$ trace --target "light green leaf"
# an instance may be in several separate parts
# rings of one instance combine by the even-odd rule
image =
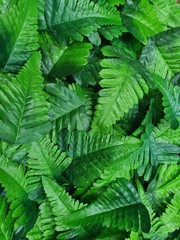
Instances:
[[[148,93],[148,86],[145,80],[149,80],[145,69],[143,70],[143,66],[137,62],[133,59],[121,49],[115,47],[107,46],[103,48],[103,52],[105,56],[109,56],[112,58],[105,59],[101,61],[101,65],[105,68],[99,73],[103,79],[99,83],[102,88],[99,93],[98,105],[96,107],[95,116],[92,124],[92,128],[96,130],[102,129],[106,131],[110,129],[112,125],[122,118],[134,105],[138,103],[139,99],[142,99],[144,95]]]
[[[51,0],[47,0],[45,6],[45,14],[47,26],[48,28],[59,42],[68,42],[70,37],[72,37],[78,41],[82,41],[84,35],[86,36],[90,33],[94,31],[99,27],[103,25],[113,24],[117,24],[117,25],[121,24],[121,20],[119,14],[114,7],[111,6],[105,1],[100,0],[95,3],[92,1],[87,0],[85,1],[75,0],[69,1],[61,0],[56,0],[52,2]]]
[[[28,143],[36,140],[40,138],[44,135],[48,133],[51,127],[49,120],[48,113],[48,105],[46,101],[46,94],[42,91],[42,87],[43,79],[41,75],[40,68],[40,53],[36,52],[38,53],[34,53],[27,63],[22,69],[15,79],[7,82],[7,84],[0,85],[0,122],[1,126],[0,131],[0,138],[1,138],[8,142],[13,143],[21,144],[22,143]]]
[[[180,37],[179,39],[180,32],[180,28],[176,28],[169,30],[162,33],[149,40],[148,43],[143,49],[140,59],[141,63],[143,63],[147,68],[150,72],[170,81],[179,71],[180,67]]]

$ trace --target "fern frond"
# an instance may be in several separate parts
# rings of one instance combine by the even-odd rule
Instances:
[[[147,68],[150,72],[170,81],[174,75],[178,73],[180,68],[180,64],[178,59],[180,59],[180,42],[179,38],[180,32],[180,28],[176,27],[178,28],[173,28],[169,30],[159,34],[153,38],[149,40],[147,45],[143,48],[140,60]]]
[[[87,57],[88,62],[80,71],[73,75],[73,76],[75,80],[79,85],[83,87],[87,87],[89,84],[94,86],[98,82],[99,82],[101,78],[100,77],[99,73],[101,69],[100,62],[100,57],[101,55],[99,49],[98,49],[93,50],[95,51],[91,50],[91,54]]]
[[[45,75],[48,75],[51,70],[60,57],[64,52],[67,47],[64,46],[56,41],[52,35],[47,32],[43,31],[41,31],[39,35],[39,42],[42,54],[42,70]]]
[[[83,191],[96,179],[100,177],[100,176],[104,171],[107,168],[114,162],[119,159],[124,155],[132,151],[132,149],[138,145],[140,141],[134,138],[120,139],[117,134],[98,134],[91,132],[88,133],[80,132],[79,133],[73,132],[70,137],[68,143],[67,153],[74,159],[70,165],[66,170],[65,175],[69,180],[72,183]]]
[[[13,218],[17,218],[14,226],[16,231],[18,227],[23,226],[24,228],[24,232],[28,231],[33,225],[36,219],[37,214],[36,205],[28,199],[27,185],[25,177],[25,169],[22,165],[18,165],[10,160],[2,156],[0,159],[0,182],[4,188],[6,192],[6,196],[8,200],[9,203],[10,201],[10,208],[12,211],[12,216]]]
[[[74,41],[71,45],[68,46],[58,60],[54,65],[51,70],[49,74],[50,76],[57,77],[61,78],[62,77],[71,75],[76,73],[82,69],[87,63],[87,57],[89,56],[90,52],[89,52],[92,47],[92,45],[88,42],[78,42]]]
[[[128,1],[127,1],[122,13],[122,19],[125,25],[130,32],[140,41],[145,44],[147,43],[147,39],[167,29],[167,27],[160,21],[154,8],[152,4],[150,4],[150,1],[145,0],[141,0],[139,1],[134,1],[136,2]]]
[[[36,221],[36,222],[31,230],[27,233],[26,238],[30,240],[35,240],[40,239],[38,240],[43,239],[43,234],[41,226],[41,219],[39,216]]]
[[[64,172],[71,162],[71,158],[66,156],[66,153],[59,150],[57,146],[56,146],[52,143],[51,142],[49,138],[45,138],[33,143],[32,142],[31,148],[30,148],[28,157],[29,157],[27,164],[28,164],[28,171],[26,176],[27,178],[28,187],[27,188],[30,195],[28,196],[34,199],[42,196],[42,189],[41,178],[42,176],[46,176],[50,178],[58,181],[62,181],[62,173]]]
[[[51,105],[49,112],[50,118],[52,120],[58,119],[59,123],[59,130],[66,127],[70,130],[78,129],[79,130],[84,130],[88,128],[89,126],[89,118],[86,111],[85,106],[80,98],[71,90],[61,84],[57,84],[51,83],[46,85],[46,91],[47,91],[49,95],[48,99]]]
[[[63,232],[58,235],[57,239],[68,239],[65,237],[69,236],[69,239],[73,239],[73,235],[75,238],[77,234],[79,239],[83,239],[82,236],[85,239],[89,239],[88,235],[91,235],[84,228],[80,227],[76,227],[72,229],[65,225],[64,226],[64,222],[68,215],[72,214],[73,212],[78,210],[85,206],[77,201],[75,201],[65,192],[66,191],[62,188],[56,183],[50,179],[46,177],[42,177],[43,187],[52,208],[52,211],[55,217],[54,220],[55,218],[56,228],[55,226],[56,231],[63,231],[67,230],[68,231],[63,233]]]
[[[48,105],[46,101],[46,96],[42,89],[42,85],[43,79],[39,70],[40,66],[40,53],[34,53],[25,66],[20,72],[14,80],[6,82],[7,84],[0,85],[0,122],[1,126],[0,131],[0,138],[8,142],[13,143],[19,144],[24,143],[28,143],[36,140],[40,138],[45,134],[49,132],[51,125],[49,121],[48,112]]]
[[[53,215],[51,206],[48,200],[47,199],[39,206],[40,212],[40,220],[41,227],[43,234],[43,240],[55,239],[56,232],[55,230],[55,226],[54,215]]]
[[[83,41],[83,36],[87,36],[90,33],[94,31],[98,28],[103,25],[113,24],[117,25],[121,24],[121,20],[118,13],[115,8],[111,6],[103,0],[96,1],[96,3],[92,1],[87,0],[82,2],[83,1],[77,0],[68,1],[62,0],[57,0],[53,1],[47,0],[45,6],[45,13],[46,21],[48,29],[52,31],[52,33],[59,42],[68,42],[70,37],[72,37],[79,41]]]
[[[179,27],[180,11],[180,6],[179,6],[177,1],[175,0],[165,0],[167,1],[159,0],[152,0],[151,2],[153,3],[153,7],[157,15],[160,22],[165,25],[171,28]]]
[[[108,46],[103,48],[103,53],[105,56],[109,56],[112,58],[102,60],[101,65],[105,68],[99,73],[103,79],[99,83],[102,88],[99,93],[98,105],[96,106],[96,110],[94,120],[92,124],[92,129],[101,129],[106,130],[110,128],[114,123],[122,118],[134,105],[138,103],[139,99],[142,99],[144,95],[148,92],[148,86],[146,82],[147,78],[145,69],[143,74],[142,71],[142,66],[129,56],[122,50],[115,47]]]
[[[131,145],[127,144],[127,150],[123,149],[125,150],[123,155],[116,159],[107,166],[102,172],[100,176],[96,181],[92,183],[92,185],[87,191],[85,194],[83,194],[82,200],[86,202],[91,202],[98,197],[101,192],[112,182],[119,178],[124,178],[128,180],[132,179],[134,167],[132,163],[132,157],[136,151],[141,145],[141,141],[137,142],[139,141],[132,143]],[[77,196],[77,193],[79,189],[75,192]],[[119,152],[123,151],[121,149]],[[123,148],[123,147],[124,146],[120,147]]]
[[[180,88],[179,86],[175,86],[170,82],[166,81],[166,80],[159,77],[154,76],[155,85],[162,94],[163,96],[162,101],[163,99],[163,106],[165,107],[164,111],[166,120],[171,120],[171,126],[174,130],[178,128],[179,126],[178,116],[179,118],[180,116]]]
[[[160,217],[156,217],[156,218],[152,220],[152,227],[150,232],[148,233],[150,234],[144,234],[145,237],[147,237],[152,240],[157,240],[172,239],[167,237],[171,235],[169,234],[172,233],[179,229],[180,227],[179,219],[180,219],[179,205],[180,201],[180,190],[177,190],[176,193],[169,204],[167,204],[165,211],[162,213]]]
[[[170,122],[165,120],[162,120],[158,125],[157,127],[153,129],[154,133],[154,135],[156,139],[157,142],[165,142],[169,143],[168,142],[173,144],[180,145],[180,128],[178,128],[175,130],[172,129],[170,125]]]
[[[157,209],[161,207],[163,203],[167,203],[167,200],[172,197],[172,193],[174,193],[174,195],[179,188],[180,184],[180,167],[177,165],[166,165],[164,164],[159,167],[156,174],[154,178],[150,183],[147,190],[147,193],[150,199],[151,199],[152,205],[154,209]]]
[[[36,0],[32,0],[30,3],[28,0],[21,0],[8,10],[5,14],[0,16],[0,30],[1,42],[0,49],[1,53],[0,58],[0,68],[6,71],[13,72],[17,72],[20,68],[29,58],[32,54],[32,52],[36,51],[39,47],[38,43],[37,20],[37,11]]]
[[[74,213],[70,216],[63,222],[70,226],[78,226],[80,225],[85,226],[88,224],[96,223],[100,223],[104,226],[117,228],[121,230],[126,229],[127,231],[132,230],[136,231],[141,228],[143,232],[148,232],[150,228],[150,224],[148,212],[144,205],[142,204],[140,199],[135,189],[131,183],[124,179],[119,179],[109,186],[102,194],[98,199],[86,207]]]
[[[13,211],[9,210],[8,205],[5,199],[1,195],[0,197],[0,239],[3,240],[7,240],[12,239],[12,238],[14,231],[14,220],[15,220],[12,216],[12,212]]]
[[[8,10],[19,0],[0,0],[0,14],[5,14],[6,11],[10,11]]]

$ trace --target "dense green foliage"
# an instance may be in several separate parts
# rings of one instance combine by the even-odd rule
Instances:
[[[178,240],[180,236],[179,230],[180,226],[180,126],[180,7],[174,0],[5,0],[0,0],[0,205],[0,240],[53,240],[57,239],[68,240],[109,240]]]

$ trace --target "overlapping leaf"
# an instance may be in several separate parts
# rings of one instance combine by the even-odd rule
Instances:
[[[38,42],[37,21],[37,9],[36,0],[32,0],[31,2],[27,0],[20,0],[8,10],[6,10],[5,14],[0,16],[0,36],[1,42],[0,49],[1,53],[0,58],[0,68],[5,71],[13,72],[17,72],[20,68],[29,58],[33,52],[37,50],[39,46]]]
[[[34,53],[25,66],[20,72],[14,80],[6,82],[7,84],[0,85],[0,122],[1,126],[0,131],[0,137],[6,141],[12,143],[26,143],[34,141],[40,138],[45,134],[49,132],[51,126],[49,121],[48,112],[48,105],[46,101],[46,96],[42,89],[43,78],[42,77],[39,69],[40,67],[40,53],[36,52],[38,53]]]
[[[118,13],[115,8],[109,5],[106,1],[102,0],[95,2],[87,0],[88,1],[73,0],[69,1],[61,0],[56,0],[52,2],[51,0],[46,0],[45,9],[45,13],[47,28],[52,31],[52,33],[58,41],[66,43],[69,39],[71,37],[79,41],[82,41],[84,35],[87,35],[95,30],[102,25],[113,24],[121,24],[121,20]]]
[[[142,99],[144,95],[148,92],[148,86],[146,80],[148,81],[149,79],[148,75],[141,65],[133,59],[120,49],[108,46],[103,49],[104,56],[112,57],[107,59],[102,60],[101,65],[105,68],[99,73],[103,79],[99,83],[103,89],[99,93],[98,106],[97,104],[94,120],[92,124],[93,129],[98,129],[109,130],[111,126],[123,117],[125,112],[126,114],[134,105],[138,103],[139,99]]]

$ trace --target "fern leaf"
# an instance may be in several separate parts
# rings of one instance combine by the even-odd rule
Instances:
[[[165,107],[164,111],[166,120],[171,120],[171,126],[174,130],[178,128],[179,127],[179,123],[178,118],[180,115],[180,88],[179,86],[175,86],[171,83],[167,82],[166,80],[159,77],[154,77],[155,82],[155,86],[159,89],[163,96],[162,101],[163,99],[163,106]]]
[[[165,120],[162,120],[158,125],[153,131],[154,131],[154,135],[156,139],[157,142],[165,142],[169,143],[168,142],[173,144],[180,145],[180,128],[178,128],[175,130],[172,129],[169,122]]]
[[[92,45],[90,43],[84,42],[75,42],[75,40],[72,44],[67,47],[56,63],[55,63],[50,72],[49,75],[54,77],[58,77],[60,78],[64,76],[68,76],[76,73],[82,69],[84,65],[88,64],[87,63],[87,59],[86,58],[88,57],[90,49],[92,48]],[[61,69],[60,71],[58,70]]]
[[[115,8],[110,6],[109,4],[104,1],[100,0],[95,3],[92,1],[87,0],[82,2],[83,1],[77,0],[68,1],[62,0],[55,0],[54,2],[47,0],[45,7],[45,13],[46,21],[48,29],[52,31],[52,33],[59,42],[68,42],[70,37],[72,37],[78,41],[82,41],[83,37],[94,31],[99,27],[103,25],[114,24],[121,24],[121,20],[118,13]],[[71,31],[68,30],[71,29]]]
[[[122,50],[115,47],[108,46],[102,49],[105,56],[109,56],[114,58],[111,58],[102,60],[101,65],[105,68],[99,73],[103,79],[100,82],[100,86],[104,88],[99,92],[98,106],[97,104],[94,120],[92,124],[93,129],[101,129],[106,130],[110,128],[110,127],[124,116],[124,113],[127,113],[134,105],[138,103],[139,99],[142,99],[144,95],[148,92],[148,87],[145,80],[147,80],[146,70],[142,71],[142,66],[129,56],[122,51]]]
[[[12,239],[13,233],[14,224],[14,220],[12,216],[12,211],[8,209],[8,205],[5,199],[1,196],[0,197],[0,239],[3,240],[7,240]]]
[[[28,199],[27,184],[25,178],[25,170],[23,166],[22,165],[18,165],[9,160],[2,156],[0,159],[0,182],[5,189],[8,202],[11,202],[10,207],[13,213],[12,212],[12,217],[17,219],[15,225],[15,229],[16,231],[18,227],[23,226],[24,228],[24,232],[28,231],[33,225],[36,219],[37,213],[35,204]]]
[[[177,190],[175,194],[173,199],[172,199],[170,204],[168,204],[165,212],[161,217],[161,221],[163,225],[167,226],[166,231],[170,232],[174,232],[176,230],[180,228],[180,213],[179,209],[180,197],[180,190]]]
[[[174,28],[159,34],[153,38],[148,41],[148,43],[143,49],[140,59],[141,63],[143,63],[147,68],[150,72],[170,81],[174,75],[178,73],[180,68],[180,64],[178,60],[180,57],[180,42],[179,38],[180,32],[180,28]]]
[[[100,222],[103,226],[112,227],[120,229],[126,229],[127,231],[132,230],[136,231],[141,228],[143,232],[149,232],[150,226],[148,211],[142,203],[135,189],[131,183],[124,179],[118,179],[115,183],[111,184],[103,194],[95,201],[83,209],[78,211],[67,217],[67,218],[64,222],[68,225],[73,227],[74,226],[84,225]]]
[[[49,110],[50,119],[53,120],[58,119],[59,121],[59,125],[60,125],[59,129],[66,128],[66,127],[70,130],[78,129],[79,130],[83,130],[88,128],[89,124],[89,118],[86,111],[85,107],[82,101],[73,91],[62,85],[58,84],[51,83],[46,85],[46,91],[48,92],[49,96],[49,101],[51,105],[50,112]]]
[[[64,46],[60,44],[56,41],[52,35],[47,32],[43,31],[41,31],[39,35],[39,41],[42,53],[42,70],[44,74],[48,75],[51,70],[60,57],[64,52],[67,47]]]
[[[32,54],[32,52],[36,51],[39,47],[38,43],[37,22],[37,11],[36,0],[32,0],[30,3],[28,0],[21,0],[7,11],[5,14],[0,16],[0,30],[1,42],[0,49],[1,53],[0,58],[0,68],[6,71],[13,72],[17,72],[20,68],[29,58]]]
[[[15,3],[17,3],[17,0],[0,0],[0,14],[5,14],[6,11],[10,11],[9,10]]]
[[[151,3],[150,5],[150,1],[145,0],[135,1],[130,0],[129,2],[128,0],[122,13],[122,18],[124,23],[127,28],[137,39],[145,44],[147,43],[147,39],[165,30],[166,30],[166,26],[160,21],[155,10],[155,9]]]
[[[75,202],[65,191],[64,189],[59,186],[59,185],[50,179],[46,178],[47,177],[42,177],[43,186],[48,199],[51,205],[53,214],[54,214],[55,218],[56,227],[56,231],[60,231],[69,230],[69,228],[65,225],[63,223],[67,216],[74,212],[75,211],[82,208],[84,205],[79,203],[78,201]],[[72,235],[78,235],[78,237],[82,236],[87,239],[89,234],[84,228],[80,227],[76,227],[72,230],[68,231],[69,232],[62,234],[64,233],[58,235],[57,239],[63,239],[62,236],[68,235],[72,237]],[[63,238],[66,239],[68,238]]]
[[[36,222],[31,230],[27,233],[26,238],[30,240],[35,240],[40,239],[38,240],[43,239],[43,235],[41,225],[41,219],[39,216],[36,221]]]
[[[172,193],[176,193],[180,185],[180,175],[179,177],[180,171],[180,167],[177,165],[169,165],[169,166],[164,164],[159,167],[156,174],[154,178],[150,183],[148,187],[147,193],[152,202],[152,205],[154,209],[158,209],[158,208],[162,207],[162,204],[167,202],[168,199],[172,197]]]
[[[42,196],[41,176],[47,176],[52,179],[54,179],[58,181],[62,181],[62,173],[64,172],[71,162],[71,158],[66,156],[66,153],[62,152],[52,143],[51,142],[49,138],[45,138],[43,139],[42,139],[37,142],[32,143],[31,147],[29,151],[28,168],[29,169],[26,176],[27,177],[29,197],[31,196],[31,199],[35,199]]]
[[[39,209],[40,209],[41,228],[43,233],[43,240],[55,239],[56,232],[55,230],[55,226],[54,215],[53,215],[51,206],[48,200],[47,199],[40,205]]]
[[[40,138],[49,131],[51,126],[49,121],[48,114],[48,105],[46,101],[46,96],[42,89],[42,85],[43,79],[40,73],[40,53],[34,53],[25,66],[20,72],[16,78],[9,82],[5,85],[0,85],[0,121],[1,125],[0,134],[0,138],[1,138],[8,142],[13,143],[19,144],[24,143],[28,143],[36,140]]]
[[[82,69],[87,63],[87,59],[86,59],[89,54],[89,50],[93,47],[90,43],[84,42],[79,42],[75,41],[70,44],[70,45],[65,47],[64,45],[60,44],[47,32],[42,32],[39,37],[40,41],[40,45],[43,53],[42,63],[43,71],[45,74],[49,74],[49,76],[54,77],[58,77],[60,78],[65,76],[74,74]],[[58,70],[61,69],[60,71]]]
[[[99,73],[101,69],[100,62],[100,53],[99,49],[97,49],[93,50],[95,51],[91,50],[91,54],[87,57],[88,62],[80,71],[73,75],[73,76],[75,80],[79,85],[83,87],[87,87],[89,84],[94,86],[98,82],[99,82],[101,78],[100,77]]]
[[[69,181],[79,188],[84,190],[96,179],[103,173],[105,169],[109,167],[114,162],[119,159],[125,154],[128,154],[135,147],[139,144],[139,140],[134,138],[120,139],[117,134],[98,134],[91,132],[87,133],[81,132],[77,133],[73,131],[68,142],[68,148],[64,150],[66,150],[68,154],[73,158],[72,162],[65,172],[65,176],[69,179]]]
[[[180,6],[178,5],[176,0],[165,0],[167,1],[159,0],[152,0],[153,6],[154,9],[157,14],[159,21],[163,24],[171,28],[174,28],[179,26],[180,12]]]

